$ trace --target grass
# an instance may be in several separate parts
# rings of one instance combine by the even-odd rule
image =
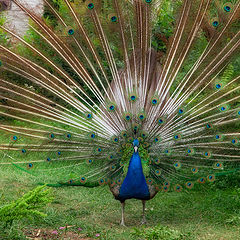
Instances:
[[[235,189],[213,189],[206,186],[200,191],[159,193],[156,197],[147,203],[147,225],[144,227],[139,226],[141,219],[141,202],[137,200],[130,200],[126,201],[126,228],[119,226],[121,216],[120,205],[113,197],[107,186],[98,188],[70,187],[58,188],[52,189],[55,200],[44,209],[48,217],[21,221],[15,223],[9,233],[14,237],[2,239],[25,239],[26,236],[34,238],[37,233],[44,239],[112,239],[116,240],[125,239],[145,239],[136,237],[137,230],[141,232],[150,230],[157,231],[159,225],[166,226],[180,234],[182,238],[171,238],[173,239],[236,240],[240,239],[240,193]],[[11,167],[6,167],[0,171],[1,178],[0,183],[1,204],[7,203],[20,197],[25,193],[37,186],[25,173],[16,171]],[[64,226],[70,226],[66,231],[64,236],[64,230],[59,230],[59,228]],[[51,234],[53,230],[58,230],[58,235]],[[95,236],[100,233],[100,237]],[[157,238],[148,238],[151,239],[159,239]],[[80,232],[78,228],[82,229]]]

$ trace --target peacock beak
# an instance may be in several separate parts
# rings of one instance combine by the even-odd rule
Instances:
[[[136,146],[134,146],[134,151],[137,152],[138,151],[138,147]]]

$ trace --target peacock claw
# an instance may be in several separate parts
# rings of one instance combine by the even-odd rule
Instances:
[[[120,224],[120,226],[126,227],[125,223],[121,221]]]
[[[145,225],[147,222],[145,217],[143,217],[143,218],[140,225]]]

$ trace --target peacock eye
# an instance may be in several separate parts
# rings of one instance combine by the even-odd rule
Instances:
[[[17,136],[13,136],[11,137],[12,141],[17,141],[18,139],[18,137]]]
[[[115,110],[115,106],[114,105],[110,105],[109,108],[110,111],[114,111]]]
[[[117,18],[118,17],[115,16],[111,17],[111,21],[114,22],[118,21],[117,20]]]
[[[179,109],[179,114],[182,114],[183,113],[183,109]]]
[[[135,96],[131,96],[131,100],[133,101],[137,98]]]
[[[89,3],[88,5],[88,9],[93,9],[94,8],[94,4],[93,3]]]
[[[226,12],[230,12],[231,11],[231,7],[227,5],[224,7],[224,9]]]
[[[33,168],[33,164],[31,163],[30,162],[27,166],[29,167],[27,168]]]
[[[73,35],[74,34],[74,30],[73,29],[69,29],[68,32],[69,35]]]
[[[217,27],[219,24],[219,22],[217,21],[215,21],[211,24],[215,27]]]

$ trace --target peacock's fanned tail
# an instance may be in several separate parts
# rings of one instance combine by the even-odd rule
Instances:
[[[239,62],[240,38],[240,2],[236,0],[228,2],[205,0],[185,0],[177,2],[144,0],[78,1],[74,3],[68,0],[55,1],[45,0],[45,16],[39,16],[28,6],[17,0],[12,0],[29,18],[29,31],[25,36],[21,36],[13,29],[1,24],[0,59],[0,132],[0,168],[17,169],[30,174],[41,183],[48,183],[54,186],[68,185],[93,187],[106,184],[113,186],[122,183],[126,176],[129,162],[133,153],[132,142],[137,138],[140,143],[139,151],[147,184],[152,186],[158,191],[167,191],[171,188],[179,192],[184,188],[190,189],[195,185],[214,181],[220,175],[231,174],[240,170],[240,66]],[[158,23],[163,18],[169,22],[166,27]]]

